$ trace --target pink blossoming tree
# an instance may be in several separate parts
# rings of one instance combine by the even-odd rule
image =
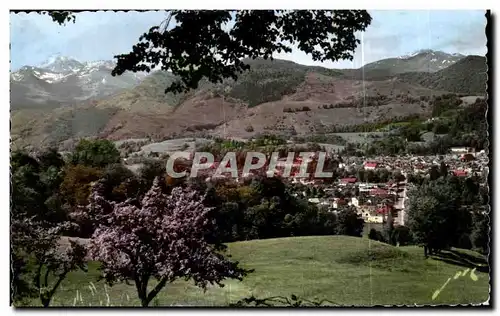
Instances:
[[[222,255],[220,245],[209,244],[205,237],[214,224],[209,218],[210,209],[204,206],[202,197],[195,191],[175,187],[170,195],[163,194],[158,177],[141,201],[128,200],[120,203],[108,202],[100,196],[100,183],[94,186],[88,210],[99,222],[89,245],[89,257],[101,262],[103,277],[111,284],[117,281],[134,281],[142,306],[147,306],[166,284],[180,278],[193,280],[197,286],[205,289],[208,284],[217,284],[222,287],[222,281],[226,278],[242,279],[249,271],[238,267],[238,262],[232,262]],[[148,284],[152,277],[158,281],[148,292]]]

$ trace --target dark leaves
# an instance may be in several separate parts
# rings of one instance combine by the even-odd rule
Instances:
[[[178,23],[173,29],[163,31],[158,27],[153,27],[141,37],[130,53],[116,56],[118,64],[111,74],[119,75],[127,71],[150,71],[158,67],[165,71],[170,71],[180,79],[167,87],[166,92],[182,93],[197,88],[200,81],[204,77],[213,83],[220,83],[227,78],[236,79],[239,74],[249,69],[249,65],[243,62],[243,58],[272,58],[272,53],[291,52],[291,45],[297,45],[299,49],[309,54],[317,61],[335,61],[341,59],[352,59],[354,50],[359,42],[355,37],[355,32],[364,30],[371,23],[371,18],[366,11],[339,11],[307,10],[285,11],[281,10],[203,11],[173,10],[170,14]],[[228,24],[231,20],[234,15],[234,26],[229,29]]]
[[[70,11],[48,11],[42,13],[44,14],[48,14],[53,20],[55,22],[61,25],[64,25],[65,23],[73,21],[74,24],[76,20],[75,14]]]

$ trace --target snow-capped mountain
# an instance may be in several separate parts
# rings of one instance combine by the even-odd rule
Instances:
[[[422,63],[426,63],[429,68],[428,72],[434,72],[445,68],[455,63],[465,57],[464,55],[456,53],[450,54],[440,51],[435,51],[426,49],[428,50],[420,50],[415,52],[411,54],[398,57],[398,59],[406,60],[415,61]],[[425,72],[425,66],[424,69]]]
[[[45,105],[56,106],[73,104],[88,100],[100,99],[136,85],[144,79],[147,74],[126,72],[120,76],[111,77],[111,72],[115,65],[112,61],[103,61],[81,62],[73,58],[62,56],[55,56],[37,66],[25,66],[17,71],[11,73],[11,107],[16,108]]]
[[[75,72],[79,70],[79,69],[85,65],[72,57],[61,56],[59,55],[54,55],[48,58],[50,59],[37,66],[40,68],[46,69],[55,72]]]
[[[393,75],[396,74],[408,72],[435,72],[450,66],[466,56],[459,54],[451,54],[440,51],[436,51],[427,49],[425,50],[420,50],[410,54],[397,57],[380,60],[366,65],[364,66],[365,71],[383,70],[388,72]]]

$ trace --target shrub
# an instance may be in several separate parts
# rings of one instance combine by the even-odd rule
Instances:
[[[120,162],[120,152],[111,141],[107,140],[81,140],[79,144],[76,147],[74,152],[71,157],[71,163],[74,165],[82,165],[101,168],[109,164],[116,163]]]
[[[369,237],[369,239],[382,242],[386,242],[386,241],[382,233],[382,232],[379,231],[373,228],[371,229],[370,229],[368,237]]]

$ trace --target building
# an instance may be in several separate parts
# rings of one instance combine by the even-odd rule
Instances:
[[[469,153],[465,154],[463,154],[460,159],[463,162],[467,162],[475,160],[475,158],[473,154]]]
[[[369,191],[370,195],[384,197],[388,196],[389,194],[388,190],[378,188],[374,188]]]
[[[458,177],[466,177],[468,174],[468,172],[464,170],[453,170],[453,175],[457,176]]]
[[[355,184],[357,182],[357,178],[353,177],[349,178],[344,178],[340,179],[340,185]]]
[[[361,216],[366,223],[383,223],[384,216],[381,214],[377,214],[375,206],[363,205],[361,205],[358,209],[357,213]]]
[[[376,214],[388,214],[388,213],[393,211],[393,206],[388,205],[380,207],[376,210]]]
[[[469,147],[451,147],[450,149],[451,153],[456,154],[462,154],[474,152],[474,149]]]
[[[375,170],[377,168],[378,164],[377,162],[365,162],[364,167],[365,170]]]
[[[335,209],[337,209],[339,206],[348,205],[348,203],[345,199],[339,198],[335,198],[332,204],[332,207]]]

